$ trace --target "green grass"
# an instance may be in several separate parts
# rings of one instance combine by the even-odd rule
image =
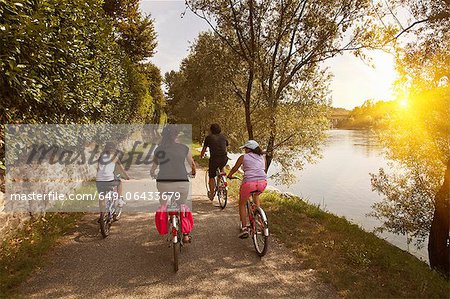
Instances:
[[[375,234],[367,232],[343,218],[321,210],[318,206],[312,205],[298,198],[286,198],[275,192],[265,192],[261,198],[261,204],[268,214],[271,233],[275,236],[294,252],[299,261],[307,268],[317,269],[323,281],[330,283],[336,288],[339,296],[350,298],[449,298],[449,283],[445,278],[429,268],[427,264],[421,261],[412,255],[379,238]],[[238,196],[237,187],[234,183],[229,193],[234,197]]]
[[[46,213],[45,217],[33,218],[28,221],[20,228],[3,240],[0,245],[0,298],[16,295],[16,288],[27,279],[34,269],[42,264],[44,260],[43,257],[51,248],[57,244],[59,238],[75,226],[78,221],[85,214],[80,212],[76,213],[55,213]],[[79,187],[76,191],[77,194],[95,193],[96,188],[93,184]],[[68,208],[76,203],[66,202]]]
[[[44,218],[32,219],[26,222],[23,227],[7,238],[2,241],[0,255],[0,298],[13,295],[17,286],[22,283],[35,268],[42,264],[44,254],[57,243],[58,238],[60,237],[75,225],[78,220],[82,217],[83,213],[47,213]]]
[[[200,159],[200,151],[198,150],[197,149],[202,147],[203,146],[197,143],[193,143],[191,149],[192,149],[192,153],[194,160],[198,166],[208,169],[208,159]]]

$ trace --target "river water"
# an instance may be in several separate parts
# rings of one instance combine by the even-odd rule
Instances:
[[[377,173],[380,167],[389,168],[387,161],[383,156],[383,150],[372,133],[367,131],[353,130],[331,130],[327,132],[328,136],[322,150],[322,157],[317,163],[306,165],[303,170],[295,172],[298,181],[290,186],[280,185],[269,179],[269,184],[282,191],[290,192],[300,196],[313,204],[319,204],[322,209],[344,217],[350,221],[359,225],[369,232],[381,225],[380,221],[366,215],[372,211],[372,204],[381,200],[381,196],[372,191],[369,173]],[[404,250],[408,250],[405,236],[388,233],[384,233],[379,236]],[[419,250],[411,244],[409,250],[412,254],[427,262],[427,253],[425,247]],[[275,165],[269,175],[277,170],[277,165]]]

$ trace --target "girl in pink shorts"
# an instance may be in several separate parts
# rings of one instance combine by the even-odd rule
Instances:
[[[254,194],[253,199],[258,208],[260,204],[259,200],[259,196],[265,189],[267,185],[266,173],[265,171],[266,165],[265,158],[262,151],[257,142],[253,140],[248,140],[241,148],[245,149],[245,154],[240,156],[234,166],[228,174],[228,178],[232,178],[237,171],[242,166],[244,173],[244,178],[240,188],[239,212],[242,225],[242,228],[239,237],[243,239],[248,237],[249,233],[247,225],[246,209],[245,206],[246,202],[250,197],[253,192]]]

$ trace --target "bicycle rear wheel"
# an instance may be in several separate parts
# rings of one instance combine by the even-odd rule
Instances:
[[[254,212],[254,217],[252,227],[253,232],[252,237],[255,249],[257,253],[260,257],[264,256],[267,252],[268,248],[268,239],[269,235],[268,226],[268,221],[264,212],[260,208],[256,208]]]
[[[101,212],[100,215],[100,230],[103,237],[104,238],[108,237],[110,230],[111,223],[109,217],[109,213],[107,212]]]
[[[172,244],[173,249],[174,261],[173,259],[174,272],[177,272],[179,267],[179,260],[180,246],[180,242],[177,242]]]

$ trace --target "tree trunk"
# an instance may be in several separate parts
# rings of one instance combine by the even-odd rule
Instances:
[[[444,182],[439,190],[436,194],[435,199],[435,209],[430,231],[428,247],[429,261],[432,268],[441,272],[448,277],[449,275],[449,222],[450,212],[449,208],[450,194],[450,158],[447,163],[447,167],[444,178]]]
[[[245,114],[246,126],[248,134],[248,139],[254,139],[253,130],[251,119],[251,110],[250,106],[251,102],[251,96],[254,77],[254,73],[252,69],[250,69],[249,72],[248,76],[248,80],[246,89],[245,102],[244,101]]]
[[[271,133],[271,136],[269,138],[266,150],[266,174],[273,160],[274,148],[274,142],[275,138]]]
[[[266,173],[267,173],[273,160],[274,156],[276,132],[276,122],[275,115],[271,115],[270,134],[266,150]]]

